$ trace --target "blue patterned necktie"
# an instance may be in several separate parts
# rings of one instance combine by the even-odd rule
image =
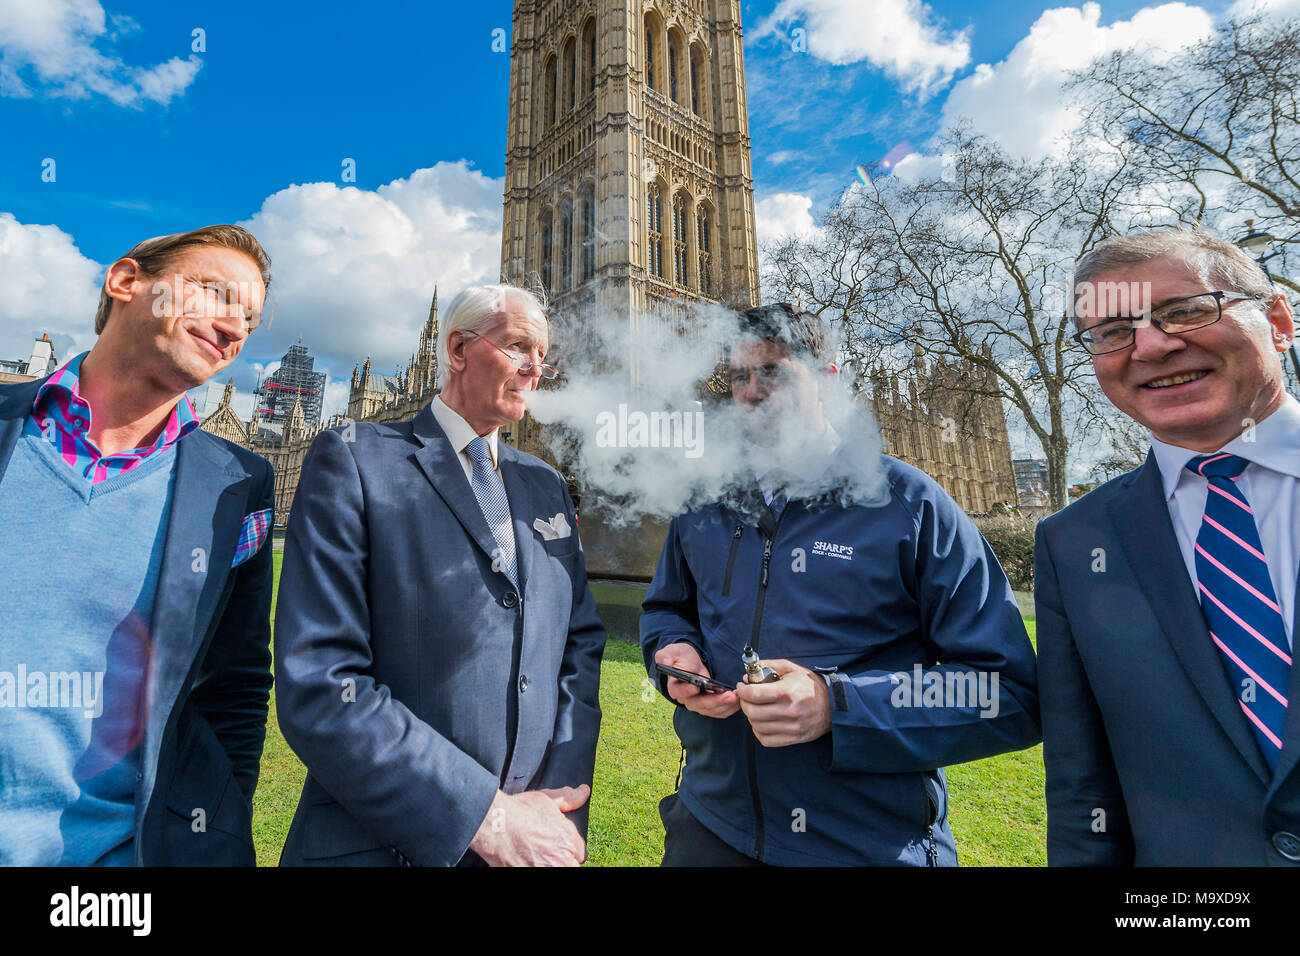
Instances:
[[[494,564],[518,588],[514,533],[504,484],[492,465],[489,444],[483,436],[475,437],[467,446],[466,450],[473,463],[471,486],[499,549],[499,554],[494,554]]]
[[[1195,566],[1204,617],[1232,684],[1234,695],[1250,723],[1267,764],[1274,771],[1281,753],[1292,662],[1282,617],[1251,506],[1236,481],[1249,462],[1239,456],[1223,453],[1194,457],[1185,467],[1208,479],[1207,498],[1203,521],[1195,542]]]

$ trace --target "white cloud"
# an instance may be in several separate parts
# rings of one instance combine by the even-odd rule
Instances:
[[[350,379],[335,380],[331,378],[327,382],[322,403],[322,423],[333,415],[346,413],[351,386]]]
[[[909,154],[895,164],[891,175],[909,182],[914,182],[927,179],[940,178],[944,175],[946,163],[943,157],[936,155],[929,155],[915,152]]]
[[[0,359],[30,358],[33,341],[48,331],[60,363],[94,343],[93,323],[104,267],[80,253],[72,237],[55,226],[19,223],[11,213],[0,212],[0,339]]]
[[[1227,10],[1227,15],[1231,17],[1245,17],[1258,13],[1279,18],[1300,16],[1300,0],[1238,0]]]
[[[274,319],[270,327],[257,331],[244,348],[264,358],[279,355],[300,336],[321,365],[331,364],[334,372],[350,374],[353,363],[371,355],[374,371],[389,375],[407,362],[417,343],[436,284],[443,304],[469,282],[495,281],[500,269],[500,237],[503,182],[472,169],[464,160],[423,169],[371,191],[321,182],[290,186],[270,196],[244,225],[264,244],[272,260]]]
[[[1052,151],[1078,123],[1077,113],[1069,106],[1062,85],[1069,71],[1085,67],[1094,58],[1120,49],[1141,48],[1166,57],[1211,34],[1214,18],[1204,9],[1182,3],[1171,3],[1139,10],[1131,19],[1102,26],[1100,5],[1090,2],[1080,7],[1064,7],[1045,11],[1002,63],[980,65],[953,87],[942,110],[945,128],[969,119],[975,131],[990,135],[1014,154],[1039,155]]]
[[[760,199],[755,206],[757,240],[760,246],[793,235],[808,235],[814,231],[815,226],[811,211],[813,201],[809,196],[793,193],[779,193]]]
[[[108,15],[97,0],[0,0],[0,95],[26,97],[42,93],[76,100],[99,94],[122,106],[139,106],[148,101],[165,104],[189,87],[202,64],[198,56],[176,57],[150,67],[130,66],[110,50],[115,36],[136,30],[136,23],[128,18]]]
[[[950,82],[955,73],[967,65],[971,56],[967,30],[945,33],[929,6],[917,0],[780,0],[772,14],[752,31],[751,40],[778,33],[777,23],[789,26],[788,35],[794,49],[805,40],[807,53],[838,66],[865,61],[900,81],[908,91],[925,94]]]

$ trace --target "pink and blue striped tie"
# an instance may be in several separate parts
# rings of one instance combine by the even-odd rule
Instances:
[[[1205,514],[1195,542],[1195,566],[1203,614],[1232,684],[1237,701],[1253,728],[1257,742],[1270,769],[1275,769],[1281,753],[1292,662],[1283,620],[1252,509],[1236,480],[1250,462],[1238,456],[1222,453],[1193,458],[1186,467],[1208,479]]]

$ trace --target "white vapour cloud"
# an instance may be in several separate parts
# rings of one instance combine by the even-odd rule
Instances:
[[[954,75],[968,64],[970,57],[969,31],[947,32],[937,20],[931,8],[918,0],[780,0],[771,15],[757,25],[751,36],[751,41],[778,33],[777,24],[785,25],[794,50],[804,40],[808,53],[837,66],[865,61],[899,81],[908,91],[924,95],[949,83]]]
[[[0,95],[22,98],[41,94],[78,100],[100,94],[120,106],[138,107],[149,101],[165,105],[191,85],[202,64],[199,56],[175,57],[149,67],[128,64],[110,49],[117,36],[134,31],[138,25],[128,17],[108,15],[97,0],[0,0]]]
[[[93,327],[104,267],[82,254],[72,237],[55,226],[20,223],[12,213],[0,212],[0,359],[30,358],[33,341],[48,331],[59,363],[94,344]]]
[[[258,330],[245,348],[264,358],[280,354],[300,336],[321,365],[330,363],[338,378],[349,376],[353,363],[371,356],[374,372],[390,374],[409,360],[426,318],[435,285],[444,304],[465,284],[495,280],[499,272],[502,180],[488,177],[464,161],[439,163],[370,191],[323,182],[294,185],[270,195],[251,218],[241,223],[260,239],[272,260],[271,294],[275,312],[271,327]]]
[[[999,64],[978,64],[972,74],[955,83],[942,108],[942,124],[946,128],[968,120],[975,131],[992,136],[1014,155],[1037,156],[1052,152],[1078,124],[1077,112],[1068,105],[1063,85],[1068,73],[1084,67],[1095,58],[1122,49],[1146,49],[1157,57],[1168,57],[1212,33],[1214,18],[1204,9],[1179,2],[1141,9],[1129,19],[1102,26],[1100,4],[1091,1],[1080,6],[1045,10],[1026,35]]]
[[[835,377],[826,379],[809,366],[810,381],[821,381],[821,400],[826,417],[854,454],[828,463],[805,418],[796,412],[789,390],[776,389],[757,411],[735,405],[729,397],[701,402],[699,387],[741,332],[734,314],[720,307],[704,305],[693,308],[685,326],[693,331],[685,336],[655,316],[643,316],[633,323],[603,315],[581,320],[586,348],[566,362],[564,385],[528,394],[531,413],[540,422],[564,427],[543,432],[558,460],[581,477],[592,497],[584,497],[583,509],[596,508],[615,526],[647,516],[668,517],[721,496],[748,514],[754,503],[744,503],[742,490],[754,486],[756,473],[774,469],[777,485],[798,485],[800,494],[834,493],[841,500],[878,503],[884,490],[880,435],[869,405],[851,399]]]

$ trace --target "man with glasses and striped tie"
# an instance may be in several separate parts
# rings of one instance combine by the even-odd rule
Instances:
[[[1286,393],[1280,356],[1293,342],[1293,310],[1260,266],[1234,245],[1201,231],[1173,229],[1105,240],[1077,263],[1074,279],[1075,340],[1091,354],[1097,379],[1112,404],[1152,432],[1146,464],[1098,488],[1037,527],[1035,586],[1040,685],[1046,768],[1049,863],[1072,865],[1298,865],[1300,858],[1300,710],[1287,704],[1300,689],[1292,663],[1300,537],[1300,403]]]
[[[578,865],[584,861],[587,811],[599,725],[598,681],[605,636],[587,580],[572,501],[556,470],[498,440],[499,429],[524,417],[524,394],[558,373],[546,363],[548,324],[540,303],[524,289],[495,285],[467,287],[445,311],[438,341],[439,394],[412,421],[387,424],[358,423],[320,433],[305,458],[287,534],[276,625],[277,704],[280,727],[309,772],[281,859],[283,865],[378,866]]]

